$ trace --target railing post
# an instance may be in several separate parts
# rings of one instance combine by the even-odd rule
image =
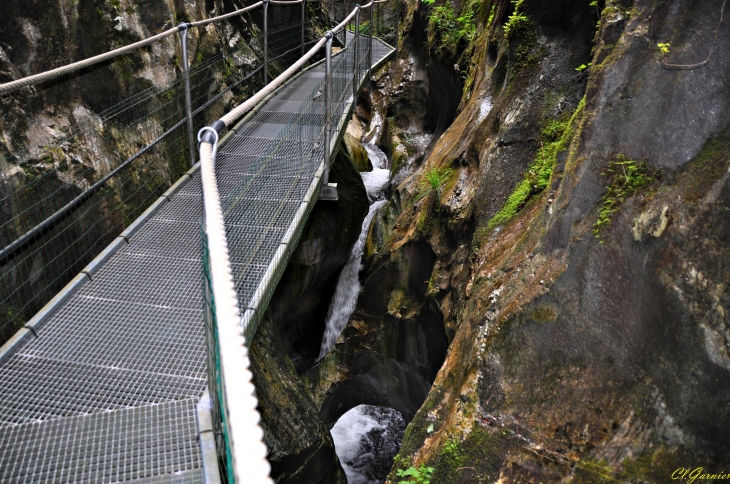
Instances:
[[[330,167],[330,151],[332,124],[332,80],[331,57],[333,35],[330,30],[324,35],[327,39],[326,45],[325,76],[325,110],[324,153],[324,160],[325,170],[323,184],[324,187],[328,187]]]
[[[264,85],[268,84],[268,10],[269,0],[263,0],[263,19],[264,41],[264,68],[263,72],[264,80]]]
[[[302,5],[301,10],[301,56],[302,58],[305,54],[305,8],[307,0],[303,0],[301,4]]]
[[[185,102],[187,123],[188,139],[190,162],[191,166],[195,165],[197,156],[197,152],[195,143],[195,139],[191,101],[191,94],[187,46],[187,38],[188,24],[182,23],[178,26],[182,52],[182,65],[184,85],[185,95]]]
[[[325,56],[325,84],[324,89],[325,93],[325,118],[324,141],[324,171],[321,189],[319,199],[327,201],[337,201],[338,199],[336,184],[329,184],[332,133],[332,68],[331,63],[332,43],[334,35],[331,30],[325,34],[326,41]]]
[[[370,80],[372,76],[371,68],[372,66],[372,61],[373,39],[373,14],[374,2],[371,0],[370,10],[369,15],[369,41],[368,52],[367,79]]]
[[[357,98],[359,78],[359,28],[360,8],[359,4],[355,6],[356,11],[355,16],[355,28],[354,45],[353,43],[354,51],[353,88],[353,108],[357,103]]]
[[[380,5],[378,2],[376,9],[376,35],[379,36],[380,34],[380,21],[381,15],[380,10]]]

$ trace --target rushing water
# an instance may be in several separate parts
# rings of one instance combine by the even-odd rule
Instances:
[[[390,408],[365,405],[360,405],[350,410],[339,419],[331,431],[337,454],[347,476],[348,484],[379,484],[383,483],[392,465],[394,457],[399,451],[405,428],[405,421],[399,412]]]
[[[353,247],[349,258],[339,277],[335,293],[329,307],[320,351],[319,359],[323,358],[336,342],[354,310],[361,287],[359,279],[359,273],[362,268],[361,261],[370,224],[377,210],[388,202],[381,200],[370,205],[369,211],[362,225],[360,236]]]
[[[319,359],[323,358],[336,342],[354,310],[361,287],[359,279],[359,273],[362,268],[361,262],[365,244],[371,222],[377,210],[388,202],[384,200],[377,200],[389,180],[390,171],[387,167],[388,161],[386,155],[374,145],[365,144],[374,171],[361,173],[371,203],[368,213],[363,222],[359,237],[352,249],[348,260],[339,277],[335,293],[329,307],[320,351]]]
[[[371,203],[379,197],[382,191],[387,184],[390,178],[390,171],[388,167],[388,160],[386,155],[375,145],[368,143],[364,145],[368,155],[368,157],[374,169],[370,172],[365,172],[361,173],[362,178]]]

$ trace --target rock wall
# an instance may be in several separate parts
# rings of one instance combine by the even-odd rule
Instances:
[[[391,157],[400,149],[410,168],[372,227],[367,251],[371,258],[364,280],[382,281],[384,261],[405,260],[404,253],[418,245],[419,255],[405,264],[399,274],[417,273],[424,287],[417,294],[389,284],[365,285],[357,310],[335,351],[341,374],[368,367],[351,355],[388,354],[374,349],[388,337],[366,339],[378,329],[395,338],[401,331],[391,318],[418,319],[424,307],[443,317],[449,350],[425,401],[411,421],[388,482],[398,482],[397,472],[422,465],[434,466],[432,482],[667,482],[676,469],[703,466],[706,472],[721,472],[728,464],[730,352],[727,313],[727,212],[730,208],[728,91],[730,22],[720,22],[724,1],[654,3],[642,0],[588,4],[583,2],[526,0],[522,2],[483,2],[475,11],[476,30],[471,41],[462,40],[457,51],[470,53],[458,115],[448,129],[421,151],[418,137],[407,134],[414,122],[395,114],[412,103],[407,84],[378,85],[389,108]],[[416,64],[437,60],[446,64],[461,60],[433,47],[424,56],[422,43],[409,44],[410,29],[423,28],[423,3],[409,2],[401,55],[388,75],[402,80]],[[315,392],[335,394],[337,385],[315,386]],[[457,18],[475,4],[454,4]],[[669,44],[667,53],[656,44]]]

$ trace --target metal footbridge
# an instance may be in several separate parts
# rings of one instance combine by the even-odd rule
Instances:
[[[297,242],[309,214],[318,199],[336,199],[336,188],[328,183],[329,164],[355,104],[357,93],[372,72],[392,55],[395,49],[377,36],[380,21],[377,2],[362,7],[330,6],[328,21],[338,24],[304,53],[304,10],[302,6],[302,40],[292,61],[269,65],[266,40],[264,44],[263,87],[219,120],[200,130],[200,160],[129,224],[91,262],[80,257],[84,268],[57,294],[21,326],[0,350],[0,483],[126,482],[157,483],[270,482],[244,343],[250,339]],[[15,259],[38,257],[58,232],[79,223],[78,208],[100,196],[87,190],[112,190],[115,176],[143,155],[136,154],[114,169],[69,202],[68,197],[41,218],[42,222],[3,242],[0,263],[21,266]],[[190,75],[186,67],[183,80],[186,116],[172,126],[184,133],[176,142],[183,154],[189,150],[195,115],[203,111],[191,102]],[[43,78],[18,81],[20,87],[48,80]],[[261,2],[221,18],[268,5]],[[16,88],[0,84],[0,94]],[[16,200],[3,193],[3,205]],[[178,27],[179,32],[195,27],[194,23]]]

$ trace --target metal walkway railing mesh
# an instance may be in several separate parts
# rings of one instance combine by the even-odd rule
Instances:
[[[96,115],[84,112],[71,125],[58,129],[58,134],[42,142],[13,151],[0,166],[0,251],[61,209],[113,170],[126,162],[126,166],[99,189],[88,195],[74,208],[16,249],[0,253],[0,344],[26,322],[171,185],[190,168],[191,162],[188,152],[183,79],[179,77],[164,89],[149,88]],[[232,49],[206,59],[194,59],[190,71],[192,106],[196,131],[262,87],[262,50],[259,38],[241,41]],[[280,72],[300,56],[301,20],[272,28],[269,33],[270,71],[274,74]],[[272,15],[298,7],[271,5]],[[314,19],[308,18],[306,32],[315,32]]]

